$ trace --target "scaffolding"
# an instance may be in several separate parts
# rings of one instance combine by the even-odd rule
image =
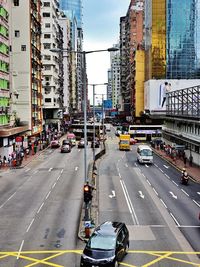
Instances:
[[[172,117],[176,117],[189,118],[195,120],[199,120],[200,118],[200,85],[192,87],[183,89],[182,89],[167,93],[166,102],[166,116]]]

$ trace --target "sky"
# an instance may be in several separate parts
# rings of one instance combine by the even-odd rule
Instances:
[[[111,47],[119,41],[120,27],[120,17],[126,15],[130,2],[130,0],[83,0],[83,50],[86,51],[102,49],[107,49]],[[97,53],[86,54],[86,59],[88,82],[89,84],[106,83],[107,81],[107,72],[110,66],[110,56],[109,52],[101,52]],[[106,85],[102,86],[95,86],[95,93],[99,94],[106,93]],[[92,104],[92,86],[88,86],[89,98]],[[97,98],[101,98],[101,96],[97,96]],[[101,101],[97,99],[96,102]]]

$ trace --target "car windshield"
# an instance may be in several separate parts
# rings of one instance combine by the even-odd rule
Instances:
[[[152,150],[148,149],[142,149],[140,153],[142,157],[143,156],[152,156]]]
[[[94,234],[89,241],[88,240],[87,247],[88,247],[92,249],[100,249],[104,250],[113,249],[115,248],[116,240],[114,236],[106,236],[98,235]]]

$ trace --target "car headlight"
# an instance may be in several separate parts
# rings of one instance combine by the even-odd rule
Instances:
[[[106,258],[107,263],[108,262],[112,262],[114,260],[115,256],[111,256],[113,257]]]

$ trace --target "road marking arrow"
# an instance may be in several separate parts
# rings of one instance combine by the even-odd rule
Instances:
[[[170,166],[164,165],[163,165],[167,170],[169,167]]]
[[[174,193],[170,191],[169,193],[171,194],[173,198],[177,199],[177,197],[178,196],[174,195]]]
[[[75,171],[79,170],[78,169],[78,167],[75,167]]]
[[[116,196],[115,193],[114,189],[113,191],[112,189],[112,195],[109,195],[110,198],[112,198]]]
[[[146,164],[144,165],[148,168],[150,167]]]
[[[143,195],[142,191],[139,191],[140,197],[144,199],[144,195]]]

